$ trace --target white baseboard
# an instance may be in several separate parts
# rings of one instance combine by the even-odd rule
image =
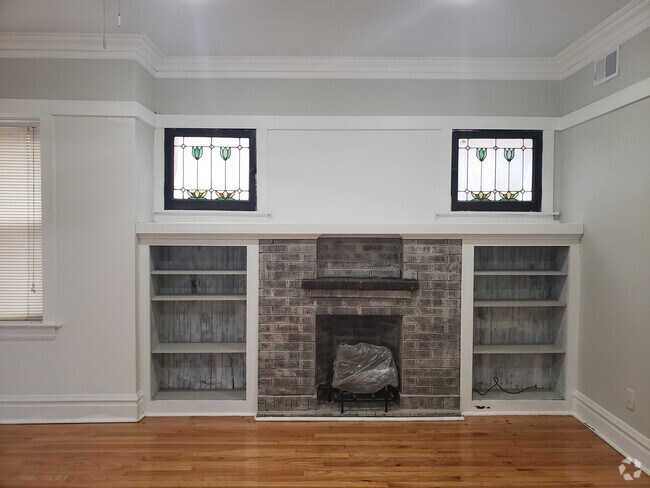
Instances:
[[[139,398],[137,394],[99,394],[97,395],[0,395],[0,424],[74,423],[138,422],[138,406]]]
[[[574,416],[574,412],[567,410],[533,410],[498,410],[492,411],[488,410],[472,411],[461,411],[461,414],[465,417],[495,416]]]
[[[641,463],[641,469],[650,476],[650,439],[636,430],[580,392],[575,391],[575,417],[587,426],[606,442],[624,456],[636,459]]]

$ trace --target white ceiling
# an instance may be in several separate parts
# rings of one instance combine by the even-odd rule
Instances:
[[[524,57],[552,57],[628,3],[631,0],[120,0],[122,28],[116,26],[118,0],[106,0],[106,29],[108,33],[147,34],[165,56],[285,56]],[[104,0],[0,0],[0,32],[59,33],[102,33]]]

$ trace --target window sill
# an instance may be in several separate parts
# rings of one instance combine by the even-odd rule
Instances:
[[[0,341],[5,340],[54,340],[58,334],[58,329],[62,327],[62,323],[54,322],[18,321],[0,321]]]
[[[514,221],[522,223],[528,222],[533,223],[538,223],[544,221],[550,223],[559,222],[560,212],[525,212],[503,211],[451,211],[453,212],[436,213],[434,217],[438,220],[452,221],[457,220],[464,222],[474,221],[475,222],[498,221]]]
[[[194,210],[163,210],[154,212],[153,217],[153,222],[230,222],[235,221],[258,222],[268,222],[272,215],[268,212],[252,211]]]

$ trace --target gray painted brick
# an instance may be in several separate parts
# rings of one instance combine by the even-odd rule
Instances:
[[[315,380],[316,315],[333,315],[402,316],[402,338],[401,349],[403,393],[399,408],[407,415],[426,415],[437,411],[458,410],[460,317],[460,278],[462,245],[460,240],[430,239],[389,239],[366,238],[354,240],[275,239],[260,241],[260,279],[259,410],[275,415],[290,415],[292,411],[312,412],[316,409]],[[324,272],[336,273],[340,276],[379,276],[418,279],[420,286],[416,292],[396,294],[346,290],[305,292],[301,287],[302,279],[316,277]],[[367,415],[380,415],[377,409],[367,410]]]

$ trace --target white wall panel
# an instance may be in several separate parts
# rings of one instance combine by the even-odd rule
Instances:
[[[133,161],[134,157],[134,118],[55,117],[53,123],[55,168],[45,173],[55,178],[44,184],[54,186],[54,207],[58,276],[46,278],[46,295],[48,283],[55,284],[57,297],[56,309],[45,313],[62,321],[63,325],[55,341],[0,341],[0,420],[7,420],[6,415],[16,416],[15,401],[29,401],[36,405],[25,411],[29,417],[55,420],[66,413],[60,407],[54,416],[47,411],[51,401],[93,404],[81,412],[97,412],[106,417],[112,417],[111,404],[119,406],[117,416],[123,416],[125,394],[135,402],[136,385],[135,342],[135,243],[134,238],[135,206]]]
[[[365,223],[416,223],[431,222],[434,218],[434,211],[449,211],[450,177],[450,139],[448,131],[428,130],[358,130],[346,131],[308,130],[273,130],[268,132],[269,205],[274,223]]]

